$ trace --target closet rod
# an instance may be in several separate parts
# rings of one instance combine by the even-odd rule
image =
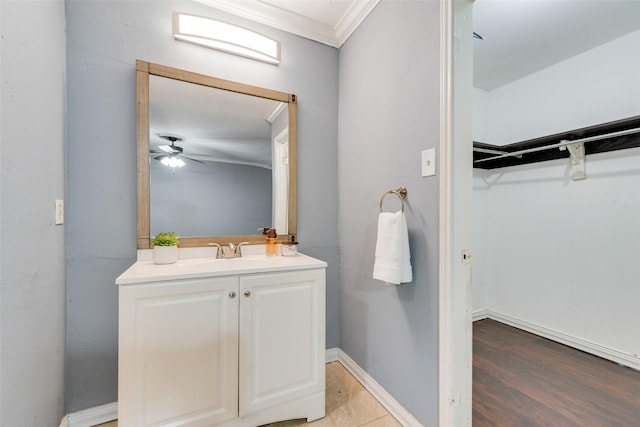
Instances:
[[[594,136],[569,141],[567,140],[563,140],[559,143],[517,151],[507,153],[491,157],[475,160],[474,163],[485,162],[487,161],[500,159],[505,157],[520,156],[525,154],[563,147],[575,144],[600,140],[615,137],[638,133],[640,132],[640,127],[631,129]]]
[[[475,147],[474,146],[473,151],[482,153],[491,154],[495,154],[500,155],[505,154],[503,155],[513,156],[513,154],[505,151],[489,149],[483,148]],[[521,155],[517,155],[514,157],[521,157]]]

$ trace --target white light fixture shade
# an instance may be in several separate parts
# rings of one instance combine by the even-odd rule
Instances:
[[[161,159],[161,163],[166,166],[171,168],[182,167],[186,164],[183,160],[176,156],[170,156],[168,157],[164,157]]]
[[[193,43],[229,53],[254,59],[277,65],[280,61],[280,42],[250,30],[212,19],[173,11],[173,32],[176,39]]]

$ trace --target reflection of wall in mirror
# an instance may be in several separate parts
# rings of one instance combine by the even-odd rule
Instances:
[[[272,139],[272,178],[273,186],[272,209],[273,226],[276,230],[278,234],[288,234],[288,205],[289,175],[288,154],[289,150],[288,123],[288,108],[285,107],[272,123],[271,131]]]
[[[202,164],[186,160],[187,165],[181,168],[172,169],[164,166],[159,162],[151,161],[150,172],[151,236],[163,231],[177,231],[181,237],[220,235],[257,235],[257,228],[271,225],[271,197],[272,191],[271,170],[259,167],[226,163],[208,162]]]

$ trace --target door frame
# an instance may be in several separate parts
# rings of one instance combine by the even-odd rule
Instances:
[[[440,23],[440,65],[440,154],[438,164],[440,172],[439,219],[439,347],[438,410],[439,426],[471,427],[472,413],[471,397],[472,391],[471,251],[472,219],[472,139],[473,87],[472,0],[443,0],[441,4]]]

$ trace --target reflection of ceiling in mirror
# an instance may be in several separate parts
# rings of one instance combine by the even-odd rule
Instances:
[[[176,144],[184,149],[184,155],[197,160],[255,165],[271,169],[271,125],[266,119],[280,102],[271,100],[222,90],[157,76],[150,75],[149,95],[150,103],[150,150],[159,151],[158,146],[169,144],[166,140],[159,137],[158,134],[170,134],[182,137]]]

